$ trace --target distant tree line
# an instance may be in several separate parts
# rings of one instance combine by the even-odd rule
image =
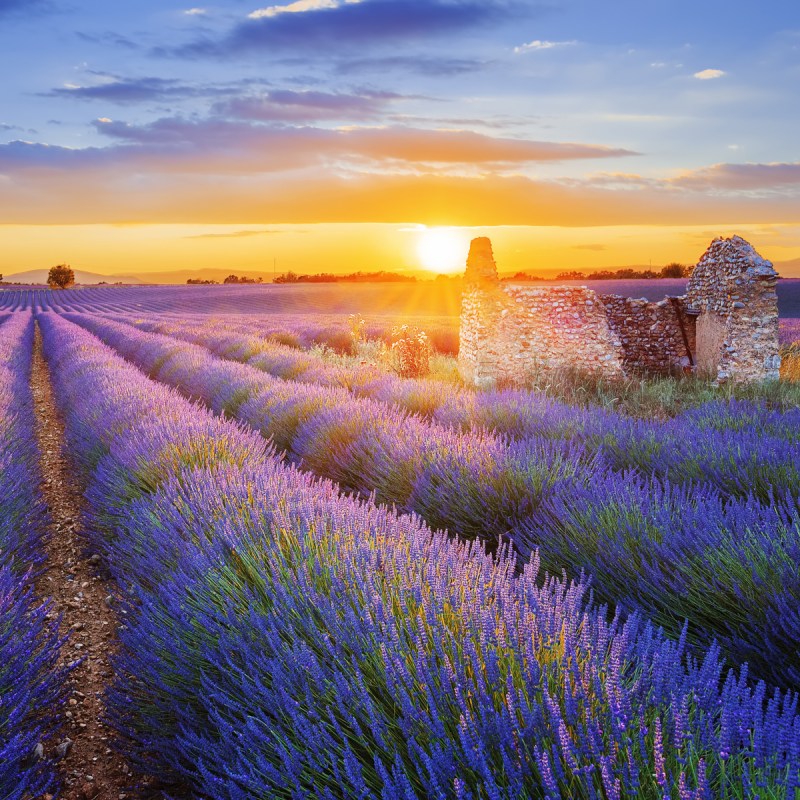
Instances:
[[[245,276],[238,276],[232,273],[223,280],[223,284],[259,284],[263,283],[263,277],[249,278]],[[219,285],[218,281],[212,279],[208,279],[190,278],[185,282],[189,285]]]
[[[249,278],[242,276],[241,277],[231,274],[224,279],[223,284],[250,284],[263,283],[263,277]]]
[[[377,282],[403,282],[407,283],[416,282],[416,278],[412,276],[385,271],[369,272],[359,272],[343,275],[337,275],[330,273],[322,273],[306,275],[301,275],[288,271],[277,276],[273,279],[273,283],[283,284],[294,283],[354,283]]]
[[[558,273],[555,278],[546,278],[525,272],[518,272],[509,278],[503,279],[511,281],[538,281],[607,280],[627,280],[652,279],[685,278],[691,275],[693,267],[676,262],[671,262],[658,271],[649,269],[639,270],[628,268],[624,268],[617,270],[601,270],[589,273],[572,270]]]

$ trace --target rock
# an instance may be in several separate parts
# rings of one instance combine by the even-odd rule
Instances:
[[[65,758],[70,751],[72,747],[73,743],[69,738],[65,738],[55,749],[57,759],[61,759]]]
[[[40,742],[35,745],[33,752],[33,756],[36,761],[44,759],[44,745]]]

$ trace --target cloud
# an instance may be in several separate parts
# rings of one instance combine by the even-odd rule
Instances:
[[[384,57],[350,59],[337,62],[335,69],[338,74],[368,74],[397,71],[411,72],[423,75],[450,76],[464,74],[481,70],[486,68],[487,63],[476,59],[421,56],[388,56]]]
[[[706,69],[701,71],[694,73],[693,77],[699,80],[710,80],[719,78],[727,74],[723,70],[715,69]]]
[[[590,144],[550,142],[494,137],[470,131],[454,130],[430,130],[397,126],[364,128],[360,127],[334,130],[310,127],[272,127],[215,119],[198,122],[177,118],[165,118],[146,125],[131,125],[123,122],[95,123],[97,130],[107,136],[131,144],[146,145],[155,152],[173,152],[176,164],[195,159],[199,153],[209,159],[218,159],[220,164],[244,165],[247,170],[291,168],[296,164],[334,163],[343,159],[350,162],[403,162],[416,165],[427,164],[511,165],[542,161],[603,158],[635,155],[632,151]]]
[[[603,251],[607,249],[607,246],[603,244],[582,244],[578,245],[572,245],[573,249],[593,251]]]
[[[740,164],[722,163],[699,169],[685,172],[669,181],[670,185],[695,191],[762,192],[796,190],[800,185],[800,162],[774,162],[772,163],[750,163]]]
[[[243,176],[282,173],[301,170],[336,173],[381,172],[470,171],[484,174],[518,168],[534,162],[617,157],[631,155],[631,151],[579,143],[541,142],[530,140],[494,137],[469,131],[439,131],[405,127],[331,129],[261,125],[217,119],[194,121],[178,118],[165,118],[146,125],[136,125],[103,117],[93,123],[97,131],[114,143],[107,146],[78,149],[21,141],[0,145],[0,172],[21,174],[39,170],[67,174],[95,172],[112,173],[128,180],[131,176],[200,175],[237,179]]]
[[[117,48],[123,48],[131,50],[136,50],[140,49],[141,45],[133,40],[113,31],[109,31],[97,33],[89,33],[77,31],[74,33],[80,39],[88,43],[109,46]]]
[[[609,189],[617,191],[633,191],[645,189],[657,189],[664,188],[664,181],[654,178],[647,177],[634,173],[612,172],[602,172],[592,174],[583,178],[562,179],[558,182],[567,186],[578,187],[582,186]]]
[[[317,91],[274,90],[256,97],[240,97],[217,103],[212,108],[213,113],[222,117],[250,120],[304,123],[322,120],[369,119],[379,116],[386,108],[389,103],[404,97],[395,93],[367,91],[361,94],[330,93]]]
[[[502,11],[519,0],[363,0],[359,2],[335,0],[303,0],[284,6],[272,6],[253,13],[221,39],[205,38],[173,50],[159,50],[158,54],[191,58],[214,57],[226,58],[254,52],[269,54],[277,50],[310,53],[345,51],[350,52],[353,48],[382,47],[394,42],[405,42],[427,39],[444,34],[451,38],[463,29],[491,24],[504,18]],[[538,10],[538,3],[524,5],[526,12]]]
[[[189,16],[198,16],[207,14],[207,10],[202,8],[189,8],[191,9],[184,10],[182,14]]]
[[[6,223],[162,223],[260,225],[268,218],[273,225],[351,222],[384,222],[407,225],[409,221],[430,225],[471,226],[516,225],[576,227],[610,225],[701,225],[708,226],[769,223],[798,223],[796,198],[719,197],[709,204],[707,195],[657,191],[633,193],[586,187],[568,187],[524,177],[493,175],[476,178],[449,176],[439,172],[417,176],[367,174],[343,177],[326,170],[314,171],[299,181],[295,175],[246,175],[240,180],[221,181],[204,173],[185,174],[177,180],[167,172],[136,176],[128,170],[83,172],[79,183],[72,172],[56,175],[35,171],[28,176],[12,175],[14,191],[0,193],[0,215]],[[0,173],[4,172],[2,151],[0,147]]]
[[[106,82],[88,86],[70,85],[53,89],[42,95],[49,97],[64,97],[85,100],[95,100],[123,104],[147,101],[164,100],[208,95],[211,90],[204,88],[191,87],[174,80],[155,77],[144,77],[140,78],[115,78]]]
[[[514,48],[514,53],[521,54],[526,52],[546,50],[576,45],[577,41],[573,40],[557,42],[544,40],[534,40]]]
[[[243,238],[256,236],[278,234],[284,232],[279,230],[263,229],[265,230],[243,230],[226,233],[212,233],[188,236],[182,237],[185,239],[207,239],[230,238]]]
[[[341,4],[336,0],[297,0],[287,5],[275,5],[254,11],[247,16],[251,19],[257,19],[273,17],[283,13],[301,13],[311,11],[316,11],[326,9],[337,9]]]

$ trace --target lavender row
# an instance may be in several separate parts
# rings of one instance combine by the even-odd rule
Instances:
[[[214,357],[207,349],[158,334],[151,334],[107,319],[82,315],[69,315],[156,378],[207,404],[216,412],[236,417],[272,439],[278,451],[286,451],[292,460],[320,476],[336,481],[343,489],[367,496],[374,493],[379,502],[422,515],[433,525],[470,538],[480,538],[494,546],[515,521],[532,513],[549,485],[560,476],[573,475],[578,468],[588,468],[580,447],[564,442],[531,439],[522,446],[509,445],[500,438],[485,432],[459,432],[398,411],[372,399],[352,397],[345,389],[294,383],[275,378],[249,366]],[[443,505],[435,494],[442,469],[460,483],[460,497]]]
[[[216,328],[223,325],[228,329],[264,337],[297,349],[307,350],[317,346],[323,346],[341,354],[355,355],[357,348],[353,333],[352,318],[341,314],[271,314],[267,316],[226,315],[222,317],[191,315],[163,314],[159,318],[178,322],[182,321],[210,325]],[[395,327],[412,322],[417,328],[424,330],[433,351],[444,354],[457,355],[459,347],[459,318],[455,316],[417,316],[357,315],[363,323],[360,335],[366,341],[380,341],[391,344],[392,331]]]
[[[145,319],[130,317],[124,320],[143,330],[172,336],[206,348],[217,356],[247,364],[276,377],[303,383],[344,388],[356,395],[400,407],[404,412],[421,415],[436,422],[466,430],[477,428],[492,430],[518,439],[568,424],[570,430],[585,425],[591,413],[566,406],[541,394],[524,391],[476,392],[438,381],[419,379],[403,379],[370,365],[358,365],[349,368],[333,364],[314,354],[271,340],[263,322],[248,323],[185,321],[167,318]]]
[[[362,312],[366,309],[391,315],[404,314],[409,309],[423,317],[458,316],[460,304],[460,293],[455,286],[438,287],[431,284],[384,284],[376,284],[256,285],[192,286],[182,285],[116,286],[77,286],[68,291],[29,287],[0,287],[0,308],[49,309],[59,312],[66,311],[116,313],[171,313],[248,314],[256,316],[278,313],[332,314],[343,315]]]
[[[55,316],[41,320],[73,451],[87,472],[94,535],[122,591],[127,615],[110,708],[132,758],[167,781],[180,780],[198,795],[219,798],[287,797],[440,798],[515,797],[702,798],[751,796],[757,785],[774,798],[791,798],[799,782],[800,722],[796,696],[748,688],[745,676],[723,675],[717,649],[712,647],[699,664],[686,657],[684,642],[672,642],[634,616],[607,621],[605,611],[587,604],[587,585],[538,580],[535,560],[520,575],[504,554],[493,560],[474,547],[434,534],[414,521],[338,495],[329,483],[316,483],[272,458],[260,437],[204,411],[143,376],[88,333]]]
[[[731,500],[713,486],[690,482],[675,486],[659,477],[611,469],[602,456],[575,442],[532,438],[509,445],[491,436],[461,433],[390,412],[385,405],[349,396],[344,390],[295,384],[266,376],[244,365],[218,359],[200,347],[97,318],[80,317],[80,322],[157,378],[260,431],[305,468],[339,482],[341,486],[422,516],[431,526],[497,546],[505,538],[526,561],[537,548],[544,565],[551,573],[592,574],[594,592],[606,602],[643,610],[677,636],[685,619],[690,620],[692,641],[706,647],[715,637],[732,663],[750,662],[753,674],[783,686],[800,687],[800,515],[793,499],[764,504],[748,493]],[[738,434],[719,411],[698,410],[691,429],[698,440],[707,434],[736,445]],[[769,413],[756,408],[750,416],[730,406],[730,420],[764,427],[763,439],[769,442]]]
[[[50,604],[38,604],[33,594],[33,579],[42,569],[42,536],[45,512],[38,488],[37,454],[33,425],[33,405],[29,384],[33,334],[33,319],[29,312],[19,312],[3,320],[0,329],[0,797],[16,800],[55,791],[57,783],[53,766],[36,751],[56,734],[61,705],[64,701],[64,676],[56,667],[60,644],[56,626],[48,619]]]
[[[744,401],[722,401],[686,411],[668,422],[635,420],[595,408],[577,408],[545,398],[542,394],[513,390],[474,393],[441,382],[401,379],[366,366],[348,369],[329,364],[322,359],[224,326],[202,326],[184,323],[135,320],[137,328],[167,334],[209,349],[220,357],[245,363],[278,378],[322,386],[343,387],[356,395],[397,407],[408,413],[418,413],[436,423],[465,430],[489,429],[516,441],[532,437],[573,440],[590,449],[602,451],[616,470],[634,469],[675,483],[708,482],[724,493],[740,497],[755,493],[764,503],[785,495],[797,496],[800,489],[800,409],[782,412]]]
[[[443,426],[478,432],[488,429],[503,435],[519,450],[527,442],[553,441],[553,448],[571,447],[599,455],[617,471],[633,470],[675,484],[708,484],[727,496],[743,498],[753,495],[766,504],[786,498],[796,503],[800,490],[800,409],[774,410],[763,404],[734,400],[713,402],[687,411],[666,422],[639,420],[594,408],[580,409],[523,391],[477,393],[462,391],[433,382],[400,380],[386,375],[370,384],[368,376],[362,390],[368,399],[387,406],[378,416],[398,415],[397,401],[406,402],[406,407],[400,406],[401,416],[411,407],[433,409],[433,431]],[[328,366],[310,363],[311,357],[285,349],[248,357],[249,347],[260,347],[238,337],[216,336],[213,331],[190,334],[199,343],[206,343],[229,359],[248,359],[250,365],[293,381],[302,373],[310,386],[327,386]],[[359,409],[376,409],[335,394],[337,404],[347,403],[355,416]],[[294,390],[299,400],[320,394],[301,385]],[[346,475],[330,475],[354,489],[364,488],[347,483]],[[348,382],[346,370],[330,380]],[[352,383],[360,382],[355,371]],[[386,496],[388,502],[403,502]],[[281,442],[291,450],[293,444]]]

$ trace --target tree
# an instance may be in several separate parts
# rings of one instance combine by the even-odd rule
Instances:
[[[231,274],[224,279],[223,283],[226,284],[234,284],[239,283],[239,278],[235,274]]]
[[[556,280],[562,281],[567,280],[583,280],[587,277],[582,272],[576,271],[565,271],[560,273],[556,276]]]
[[[660,275],[663,278],[680,278],[687,277],[691,274],[692,268],[677,262],[671,262],[662,268]]]
[[[49,288],[54,288],[65,289],[71,287],[75,282],[74,273],[71,267],[66,264],[61,264],[50,268],[47,280]]]

